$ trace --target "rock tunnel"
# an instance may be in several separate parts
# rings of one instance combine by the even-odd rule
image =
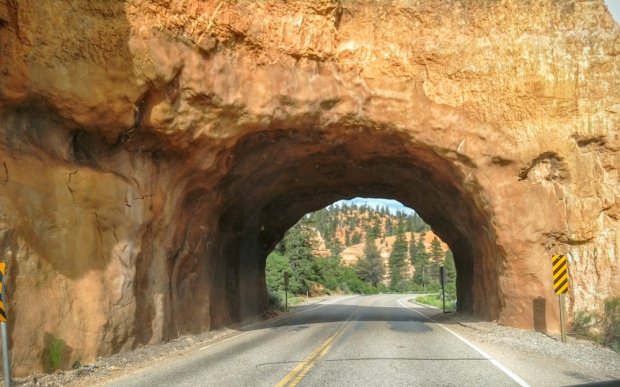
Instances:
[[[518,327],[557,331],[558,310],[552,288],[550,257],[560,252],[569,256],[569,312],[600,307],[605,299],[619,293],[620,222],[619,126],[620,86],[619,28],[601,1],[480,2],[408,1],[363,2],[330,0],[305,2],[139,1],[40,2],[0,0],[0,252],[6,261],[11,349],[16,376],[40,370],[46,346],[55,338],[66,341],[65,365],[225,325],[261,313],[266,307],[264,257],[301,216],[340,199],[358,196],[391,197],[416,210],[454,252],[458,275],[459,308],[480,318]]]
[[[333,131],[280,129],[252,134],[240,139],[229,155],[229,172],[218,188],[222,200],[216,212],[217,223],[215,236],[206,244],[220,247],[213,251],[217,266],[227,273],[209,281],[217,302],[211,316],[225,316],[237,320],[260,313],[266,308],[264,269],[266,256],[289,228],[304,214],[324,207],[339,199],[362,195],[394,198],[413,207],[453,249],[458,268],[460,308],[488,319],[497,319],[501,307],[498,278],[503,257],[494,241],[489,220],[481,207],[482,200],[465,188],[465,179],[454,165],[429,148],[412,143],[403,133],[357,127]],[[200,215],[200,203],[193,199],[186,210]],[[198,219],[192,227],[205,228]]]

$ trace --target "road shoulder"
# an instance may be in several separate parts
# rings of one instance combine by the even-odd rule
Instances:
[[[413,302],[407,302],[419,311],[466,339],[508,368],[527,383],[533,385],[568,385],[596,383],[620,379],[620,356],[610,349],[589,341],[579,339],[569,336],[567,343],[562,343],[557,336],[544,333],[498,325],[494,322],[486,322],[460,313],[444,314],[438,309]]]
[[[328,297],[323,296],[309,299],[293,308],[288,312],[279,312],[271,311],[260,317],[249,319],[243,322],[196,335],[187,335],[164,343],[142,346],[131,351],[98,358],[95,363],[80,366],[73,370],[59,370],[51,374],[40,374],[13,380],[13,384],[21,387],[40,386],[91,386],[102,385],[121,376],[132,373],[167,362],[222,341],[231,339],[249,331],[273,324],[279,321],[314,308],[323,303],[329,303],[342,298],[342,296]]]

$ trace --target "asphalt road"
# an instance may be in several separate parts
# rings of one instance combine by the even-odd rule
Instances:
[[[138,371],[111,382],[109,386],[378,386],[427,386],[440,385],[512,386],[519,385],[519,378],[494,360],[488,358],[442,326],[423,317],[424,308],[406,303],[404,295],[345,296],[344,297],[313,305],[286,318],[252,328],[232,337],[206,346],[185,356]]]

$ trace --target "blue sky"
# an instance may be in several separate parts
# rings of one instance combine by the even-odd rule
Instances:
[[[348,200],[342,200],[333,204],[339,206],[345,203],[350,204],[355,204],[359,206],[364,204],[368,204],[369,206],[374,208],[387,206],[391,213],[395,213],[398,211],[402,211],[408,214],[415,213],[412,209],[395,200],[388,199],[374,198],[366,198],[358,197]]]
[[[616,21],[616,22],[620,24],[620,0],[605,0],[605,4],[606,4],[610,12]]]

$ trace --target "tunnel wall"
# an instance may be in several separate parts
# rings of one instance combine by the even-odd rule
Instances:
[[[483,318],[518,327],[557,331],[557,311],[550,281],[550,255],[568,253],[571,279],[569,310],[600,308],[604,299],[618,293],[620,198],[618,112],[620,101],[619,29],[600,1],[416,2],[219,2],[93,1],[76,3],[2,0],[0,8],[0,251],[7,262],[7,286],[12,356],[15,374],[22,375],[45,368],[45,352],[54,338],[66,341],[65,365],[212,328],[261,313],[265,308],[264,255],[300,216],[340,198],[362,194],[392,197],[416,208],[455,252],[460,307]]]

